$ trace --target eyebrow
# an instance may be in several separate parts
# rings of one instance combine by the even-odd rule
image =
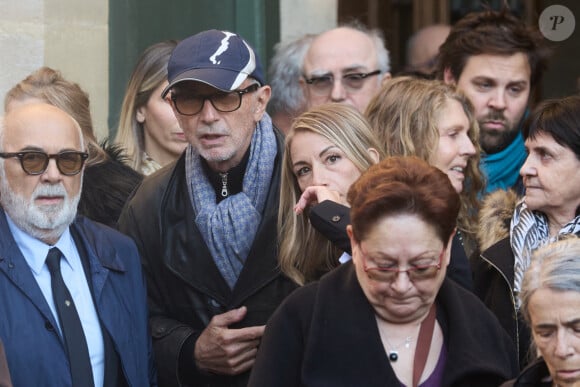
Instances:
[[[334,148],[341,149],[336,146],[337,145],[329,145],[329,146],[325,148],[320,152],[319,151],[318,157],[320,158],[331,149]],[[293,167],[304,165],[308,165],[308,163],[304,161],[298,161],[292,164]]]
[[[341,149],[336,146],[337,145],[331,145],[325,148],[320,152],[318,156],[319,158],[323,156],[326,153],[333,148]]]
[[[344,75],[355,71],[367,71],[367,68],[368,69],[366,65],[353,65],[339,70],[343,76]],[[334,75],[331,71],[325,70],[313,70],[310,75],[306,76],[309,77],[319,77],[334,76]]]
[[[580,318],[575,318],[575,319],[561,323],[564,327],[569,328],[573,327],[576,325],[580,324]],[[534,326],[534,328],[539,329],[551,329],[555,328],[558,324],[548,323],[541,323],[543,324],[538,324]]]
[[[508,85],[512,85],[527,86],[529,83],[529,81],[525,80],[514,80],[516,81],[512,81],[508,82]]]

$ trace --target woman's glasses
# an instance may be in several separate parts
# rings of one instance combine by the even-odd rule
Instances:
[[[369,267],[367,259],[367,255],[364,251],[361,244],[360,249],[362,257],[364,270],[371,279],[383,282],[392,282],[396,280],[399,273],[407,273],[411,281],[419,281],[434,278],[440,269],[443,255],[445,251],[445,248],[443,248],[437,260],[434,260],[430,263],[424,263],[423,259],[420,264],[412,264],[406,269],[400,269],[398,265],[378,266]]]

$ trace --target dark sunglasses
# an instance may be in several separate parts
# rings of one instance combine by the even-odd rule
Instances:
[[[39,175],[44,173],[48,167],[49,159],[55,159],[57,167],[61,174],[68,176],[72,176],[78,174],[82,169],[84,163],[88,157],[88,153],[76,151],[65,151],[54,154],[49,154],[39,151],[21,151],[23,152],[7,153],[0,153],[0,157],[5,158],[19,158],[22,169],[28,174],[31,175]]]

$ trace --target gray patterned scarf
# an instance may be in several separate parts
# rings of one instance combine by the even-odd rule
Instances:
[[[577,216],[559,230],[557,237],[549,238],[549,229],[547,217],[542,212],[529,210],[523,198],[516,206],[510,227],[510,242],[512,250],[514,254],[514,293],[516,297],[517,307],[519,310],[520,301],[518,296],[520,292],[525,270],[529,267],[532,253],[541,246],[553,242],[558,239],[558,236],[572,233],[576,234],[580,232],[580,216]]]
[[[232,290],[237,281],[251,247],[261,219],[271,181],[277,149],[277,144],[270,117],[265,113],[254,131],[251,143],[250,155],[243,181],[243,191],[216,203],[215,191],[207,177],[203,172],[200,157],[191,145],[186,149],[186,176],[189,193],[196,216],[195,221],[211,253],[217,267]]]

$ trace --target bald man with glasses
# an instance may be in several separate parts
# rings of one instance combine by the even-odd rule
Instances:
[[[13,384],[17,386],[157,386],[147,319],[146,293],[137,248],[131,239],[103,225],[77,215],[87,151],[79,124],[68,114],[52,105],[32,103],[11,109],[0,124],[0,338],[4,345]]]
[[[331,102],[346,103],[354,106],[359,112],[364,112],[369,101],[379,90],[383,81],[390,78],[389,52],[386,48],[381,34],[376,30],[369,30],[358,24],[351,24],[332,29],[322,33],[314,38],[305,56],[302,68],[302,76],[300,80],[306,99],[308,108]]]

